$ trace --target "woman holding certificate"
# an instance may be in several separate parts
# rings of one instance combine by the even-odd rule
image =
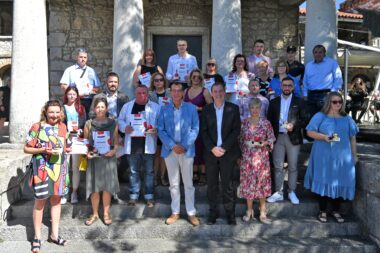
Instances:
[[[212,98],[208,90],[203,85],[203,77],[200,69],[195,69],[190,72],[189,80],[190,87],[185,90],[184,101],[192,104],[196,106],[198,114],[200,120],[202,109],[208,104],[212,103]],[[195,142],[195,154],[193,168],[193,180],[201,185],[206,185],[206,172],[205,163],[203,157],[203,144],[200,133]],[[200,176],[198,175],[200,172]]]
[[[64,97],[64,103],[65,123],[71,139],[74,137],[80,136],[83,131],[84,125],[86,121],[86,115],[84,106],[80,104],[80,99],[78,89],[70,86],[66,89]],[[79,163],[80,154],[71,154],[70,157],[71,161],[72,177],[72,184],[71,203],[74,204],[78,203],[78,197],[77,192],[79,185],[80,180]],[[66,202],[66,199],[63,197],[61,201],[62,204]]]
[[[117,170],[117,158],[115,156],[118,144],[118,128],[115,120],[107,117],[107,99],[104,97],[97,97],[94,102],[94,110],[97,116],[92,120],[88,120],[85,125],[84,132],[84,138],[88,139],[90,144],[90,151],[87,156],[88,158],[88,166],[86,174],[86,198],[91,197],[92,214],[85,222],[86,225],[91,225],[99,219],[98,208],[99,210],[100,192],[102,192],[103,211],[104,212],[103,219],[104,224],[108,225],[112,224],[112,220],[110,214],[111,195],[114,195],[119,192],[119,186]]]
[[[35,200],[33,212],[34,238],[31,243],[31,252],[39,252],[41,247],[41,228],[45,204],[50,198],[51,212],[51,231],[48,241],[61,246],[66,246],[66,240],[62,239],[58,233],[61,209],[61,197],[67,194],[68,190],[68,183],[69,183],[67,170],[65,152],[71,151],[67,147],[67,130],[65,124],[62,123],[64,117],[63,108],[58,100],[52,100],[45,103],[42,109],[40,122],[33,124],[26,138],[26,143],[24,147],[24,152],[33,155],[33,170],[30,184],[33,188]]]
[[[227,100],[238,105],[239,105],[241,99],[243,99],[249,94],[248,83],[249,85],[249,80],[255,77],[253,73],[248,72],[248,64],[246,58],[243,54],[238,54],[234,57],[233,64],[233,69],[229,74],[225,76],[226,89],[226,93],[228,93]]]
[[[143,54],[143,56],[141,60],[141,65],[137,66],[137,67],[133,75],[133,79],[135,87],[136,87],[141,84],[146,86],[149,87],[150,85],[151,80],[151,76],[155,73],[160,72],[158,73],[163,73],[163,72],[160,66],[156,65],[156,57],[155,52],[151,49],[147,49]]]
[[[211,95],[211,89],[212,85],[216,82],[224,82],[224,81],[223,77],[219,74],[218,73],[218,66],[216,60],[216,59],[211,57],[207,62],[206,67],[207,72],[203,74],[204,80],[204,84],[210,93]]]
[[[171,102],[171,97],[170,90],[167,86],[167,81],[164,74],[157,72],[152,75],[149,94],[149,100],[158,103],[161,107]],[[170,184],[166,178],[166,167],[164,159],[161,157],[162,141],[157,137],[157,148],[155,156],[154,164],[155,184],[157,187],[159,178],[161,179],[161,183],[163,186],[167,186]],[[157,176],[160,174],[160,177]]]
[[[332,202],[332,217],[339,223],[345,222],[339,211],[341,199],[353,200],[355,195],[355,163],[357,162],[356,141],[356,135],[358,132],[358,127],[352,118],[345,113],[343,106],[343,100],[342,95],[337,92],[331,92],[326,96],[324,105],[321,111],[313,116],[309,124],[306,128],[308,136],[314,139],[313,145],[304,181],[305,188],[309,189],[313,192],[319,195],[319,207],[320,211],[317,219],[323,223],[327,222],[327,206],[328,202]]]

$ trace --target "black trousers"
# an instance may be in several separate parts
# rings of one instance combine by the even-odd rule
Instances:
[[[325,196],[319,196],[319,205],[320,211],[325,212],[327,211],[327,206],[329,202],[332,204],[332,211],[335,212],[339,212],[341,202],[341,198],[332,199],[332,198]]]
[[[236,159],[216,158],[212,159],[207,159],[205,160],[207,179],[207,195],[210,207],[210,215],[215,215],[219,214],[218,207],[219,178],[219,174],[221,179],[222,193],[222,199],[223,203],[227,216],[235,216],[235,208],[236,194],[234,184],[234,172],[236,164]]]

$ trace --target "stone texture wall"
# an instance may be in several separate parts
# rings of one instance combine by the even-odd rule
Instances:
[[[59,82],[64,70],[75,62],[75,50],[79,47],[83,47],[89,49],[89,59],[88,64],[95,69],[98,74],[100,79],[103,80],[106,73],[112,69],[112,52],[113,30],[113,0],[50,0],[48,7],[48,36],[50,83],[50,93],[51,97],[60,96],[61,92],[59,86]]]
[[[265,41],[267,50],[265,54],[273,58],[273,65],[278,58],[284,56],[288,45],[298,45],[298,20],[299,16],[298,11],[298,5],[281,5],[280,2],[285,2],[287,1],[270,0],[262,1],[242,0],[242,41],[243,53],[248,56],[252,53],[254,40],[261,39]]]

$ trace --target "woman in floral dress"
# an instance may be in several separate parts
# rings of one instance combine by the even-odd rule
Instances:
[[[261,100],[256,97],[249,102],[249,108],[251,116],[243,121],[241,130],[240,141],[242,156],[240,168],[240,196],[247,200],[247,210],[242,219],[247,222],[254,218],[253,203],[253,199],[259,199],[260,207],[260,221],[265,222],[267,218],[266,215],[266,197],[271,196],[271,182],[270,171],[269,152],[272,150],[275,139],[272,127],[269,121],[263,118],[260,118]]]

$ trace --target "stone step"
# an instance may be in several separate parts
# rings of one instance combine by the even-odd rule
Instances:
[[[308,217],[285,219],[270,218],[267,224],[263,224],[256,220],[248,222],[243,222],[239,217],[237,220],[237,226],[229,226],[224,218],[217,219],[217,223],[211,226],[206,224],[207,219],[201,217],[201,225],[197,227],[193,227],[184,217],[174,224],[169,226],[164,223],[165,218],[151,218],[120,221],[114,221],[113,225],[107,226],[100,221],[98,221],[89,227],[84,224],[85,219],[62,219],[60,223],[60,235],[67,240],[98,239],[145,239],[149,238],[156,239],[180,239],[192,237],[193,238],[216,238],[221,237],[244,238],[270,237],[287,236],[298,236],[299,238],[318,237],[345,236],[350,236],[361,235],[361,229],[359,223],[352,219],[348,218],[345,223],[341,224],[337,223],[331,218],[327,224],[322,224],[314,218]],[[33,236],[33,226],[32,219],[23,218],[8,222],[0,227],[1,240],[10,241],[32,240]],[[47,236],[50,225],[49,219],[43,221],[42,234]]]
[[[113,204],[110,210],[112,216],[115,220],[134,219],[145,218],[166,217],[171,214],[170,199],[156,201],[156,205],[152,208],[147,208],[144,202],[138,202],[135,207],[131,207],[126,204]],[[268,216],[280,218],[306,216],[311,217],[315,217],[319,209],[317,201],[310,199],[301,200],[301,205],[294,205],[286,200],[281,202],[271,203],[267,203]],[[62,206],[62,217],[83,218],[87,217],[91,212],[90,202],[83,201],[74,205],[68,203]],[[24,200],[12,205],[8,213],[8,219],[27,218],[32,217],[32,212],[34,201],[30,200]],[[197,214],[201,217],[207,217],[209,212],[209,206],[206,199],[196,199],[196,204]],[[245,202],[241,201],[236,204],[236,208],[235,212],[237,216],[244,216],[246,209]],[[343,202],[341,208],[343,213],[349,214],[352,206],[350,202]],[[44,217],[50,217],[50,207],[48,204],[44,211]],[[186,215],[184,203],[181,203],[181,214]],[[219,209],[222,215],[224,215],[224,210],[222,204],[220,204]],[[258,213],[258,204],[255,202],[256,213]]]
[[[202,239],[204,238],[181,238],[176,240],[154,239],[127,239],[79,240],[70,241],[67,246],[63,247],[48,243],[42,243],[41,252],[64,252],[68,253],[97,252],[192,252],[196,253],[205,252],[228,253],[234,252],[267,253],[315,253],[319,252],[328,253],[375,253],[379,252],[376,246],[370,241],[357,236],[349,236],[321,238],[300,238],[297,236],[286,236],[282,237],[238,238],[240,239],[225,237],[227,238]],[[30,248],[30,243],[26,241],[8,241],[0,243],[2,252],[11,252],[15,253],[22,252],[29,252]]]

